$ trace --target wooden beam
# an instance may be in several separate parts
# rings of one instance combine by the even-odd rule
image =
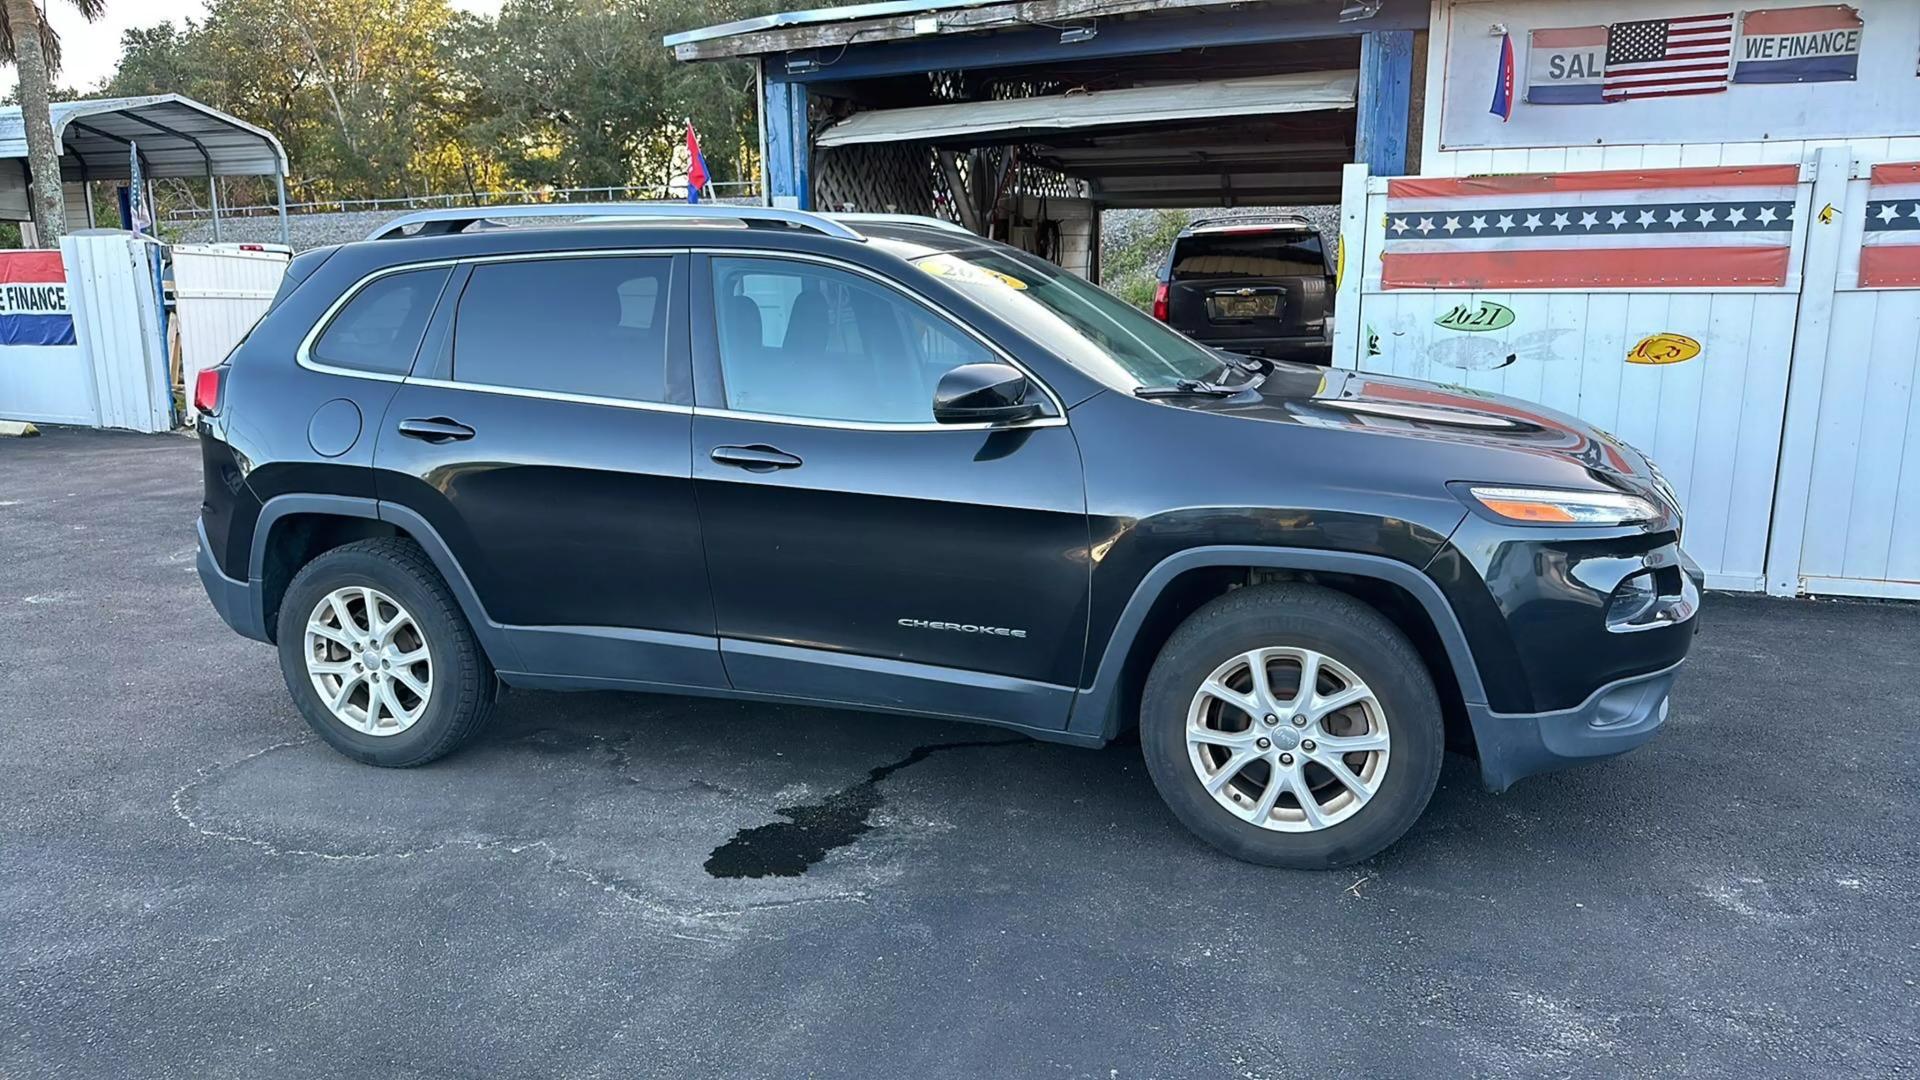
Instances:
[[[762,92],[761,117],[764,125],[766,151],[763,157],[763,191],[769,205],[802,209],[811,209],[811,139],[808,127],[808,92],[806,86],[763,78],[758,81]]]
[[[984,235],[981,219],[975,204],[975,200],[959,170],[955,153],[950,150],[938,150],[936,154],[936,160],[953,198],[954,205],[963,227],[974,233]]]
[[[1362,40],[1355,137],[1355,161],[1367,164],[1373,176],[1397,176],[1406,174],[1413,84],[1412,79],[1414,35],[1410,30],[1369,31]]]
[[[791,26],[674,45],[675,58],[685,61],[707,60],[815,48],[834,48],[858,42],[865,44],[927,36],[916,31],[916,22],[929,16],[938,20],[940,34],[1023,27],[1033,24],[1167,10],[1237,5],[1237,0],[1025,0],[1021,2],[883,18]],[[1303,4],[1308,0],[1278,0],[1289,5]]]

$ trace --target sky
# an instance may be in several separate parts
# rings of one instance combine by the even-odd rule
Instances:
[[[62,39],[63,64],[55,79],[56,86],[69,86],[88,93],[111,75],[118,62],[122,34],[126,29],[150,27],[162,22],[204,17],[205,0],[107,0],[105,16],[96,23],[88,23],[64,0],[37,0],[50,23]],[[484,14],[497,13],[503,0],[448,0],[454,9]],[[0,70],[0,95],[12,90],[18,78],[10,65]]]

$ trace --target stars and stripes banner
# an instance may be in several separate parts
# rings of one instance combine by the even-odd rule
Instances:
[[[1920,287],[1920,163],[1879,164],[1872,168],[1860,258],[1859,283],[1861,287]]]
[[[1788,276],[1800,166],[1781,165],[1447,178],[1402,178],[1389,180],[1382,265],[1382,287],[1492,289],[1783,286]]]
[[[1733,82],[1764,84],[1856,80],[1863,26],[1858,10],[1845,4],[1745,12],[1733,78]]]
[[[1724,92],[1727,88],[1733,53],[1734,13],[1614,23],[1609,27],[1602,96],[1609,101],[1628,99]]]
[[[1530,31],[1525,101],[1529,104],[1544,105],[1603,104],[1603,80],[1609,35],[1607,26],[1597,26],[1543,29]]]
[[[0,253],[0,345],[73,345],[76,341],[73,321],[69,305],[66,276],[61,254],[58,250],[25,250]]]

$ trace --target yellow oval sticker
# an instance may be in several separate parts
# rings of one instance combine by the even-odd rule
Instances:
[[[1028,288],[1027,283],[1010,275],[967,262],[949,254],[940,254],[924,257],[914,261],[913,265],[927,273],[961,284],[977,285],[986,284],[996,285],[1022,291]]]
[[[1662,332],[1644,337],[1625,357],[1629,363],[1653,365],[1675,364],[1697,357],[1702,351],[1701,343],[1697,340],[1681,334]]]

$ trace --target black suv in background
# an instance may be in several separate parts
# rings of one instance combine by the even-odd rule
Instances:
[[[1329,364],[1335,277],[1320,233],[1302,216],[1284,214],[1201,220],[1178,233],[1161,273],[1153,301],[1153,316],[1198,342],[1238,354],[1321,364]]]
[[[449,752],[481,727],[502,687],[637,689],[858,708],[996,724],[1058,742],[1097,747],[1136,725],[1153,780],[1180,821],[1232,856],[1284,866],[1334,866],[1376,853],[1408,829],[1433,793],[1446,745],[1477,754],[1488,785],[1637,747],[1662,723],[1698,606],[1697,572],[1679,549],[1680,509],[1643,455],[1577,420],[1516,401],[1346,371],[1255,362],[1202,347],[1056,266],[934,221],[821,216],[773,208],[570,207],[427,212],[403,218],[371,241],[302,253],[253,333],[195,387],[205,465],[198,570],[221,616],[241,634],[275,644],[293,701],[338,751],[376,766],[416,766]],[[574,225],[466,231],[476,217],[581,216]]]

